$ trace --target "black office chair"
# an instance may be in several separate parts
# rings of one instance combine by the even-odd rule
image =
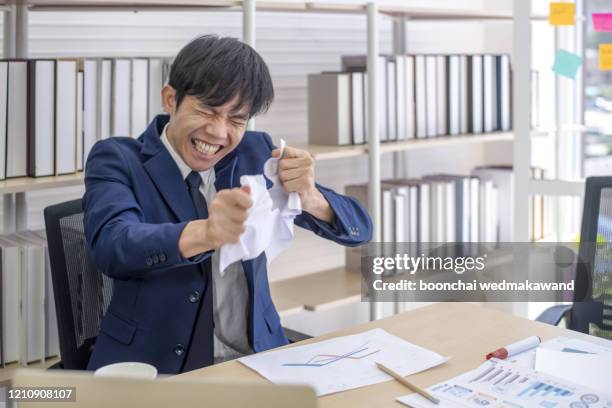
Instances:
[[[85,370],[100,328],[101,320],[109,305],[113,289],[113,280],[97,271],[90,258],[83,228],[83,220],[82,199],[77,199],[44,208],[44,214],[50,261],[59,333],[60,353],[62,359],[61,368],[75,370]]]
[[[565,318],[569,329],[602,337],[612,338],[612,177],[591,177],[586,179],[586,185],[579,251],[579,260],[576,267],[574,303],[570,305],[562,305],[554,306],[544,311],[536,320],[555,325]]]
[[[112,296],[113,288],[113,279],[98,272],[91,260],[84,234],[82,200],[78,199],[46,207],[44,214],[58,324],[60,345],[61,363],[53,367],[75,370],[85,370],[99,331],[102,318],[106,312]],[[283,329],[291,343],[310,338],[310,336],[285,328]]]

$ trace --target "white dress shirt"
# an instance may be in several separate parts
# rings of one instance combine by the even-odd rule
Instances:
[[[214,357],[215,363],[237,358],[249,354],[253,354],[253,350],[249,344],[247,331],[249,315],[248,303],[249,297],[247,284],[241,262],[236,262],[228,266],[223,275],[220,274],[219,265],[219,252],[215,251],[211,257],[212,267],[213,293],[214,341]],[[202,179],[200,190],[205,199],[208,206],[216,195],[214,167],[199,173]],[[166,134],[167,124],[163,129],[160,139],[177,165],[184,180],[185,180],[192,170],[174,149],[170,143]]]

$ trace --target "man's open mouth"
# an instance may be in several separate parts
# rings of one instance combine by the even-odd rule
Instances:
[[[210,144],[200,140],[196,139],[191,139],[192,144],[196,150],[200,153],[210,155],[215,154],[224,146],[220,145]]]

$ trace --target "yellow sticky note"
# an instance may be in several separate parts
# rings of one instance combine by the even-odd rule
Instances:
[[[549,24],[556,26],[571,26],[575,24],[575,4],[568,2],[550,2]]]
[[[600,70],[604,71],[608,71],[612,70],[612,44],[599,44],[599,66]]]

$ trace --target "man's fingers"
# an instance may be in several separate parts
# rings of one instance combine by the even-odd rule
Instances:
[[[244,223],[236,222],[232,221],[226,214],[218,215],[216,223],[216,232],[220,238],[218,239],[222,242],[228,242],[232,241],[234,237],[240,236],[245,229]]]
[[[283,186],[286,192],[295,192],[299,191],[308,184],[302,179],[300,178],[292,180],[283,183]]]
[[[309,157],[301,157],[299,158],[284,158],[279,161],[279,170],[284,170],[303,167],[311,167],[313,160]]]
[[[234,238],[238,238],[245,230],[245,229],[244,225],[236,223],[229,223],[226,228],[226,232],[228,236]]]
[[[244,209],[242,209],[236,206],[231,206],[233,207],[227,208],[225,213],[226,217],[232,222],[242,224],[245,222],[248,217],[248,212]]]
[[[280,176],[281,181],[285,182],[299,178],[306,174],[310,171],[310,168],[305,167],[307,168],[301,167],[303,168],[297,168],[284,170],[280,172],[279,176]]]
[[[310,155],[307,151],[300,149],[292,147],[285,147],[283,155],[283,159],[288,158],[294,158],[307,157]]]
[[[225,200],[230,204],[238,206],[240,208],[247,209],[252,206],[252,201],[250,197],[250,193],[245,192],[242,188],[236,188],[231,190],[224,196]]]
[[[275,158],[279,157],[280,153],[280,149],[279,148],[272,150],[271,156]]]

